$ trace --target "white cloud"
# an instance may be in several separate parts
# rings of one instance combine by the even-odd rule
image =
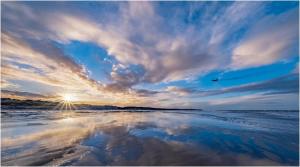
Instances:
[[[278,16],[268,16],[264,18],[256,24],[254,26],[252,30],[248,34],[245,40],[244,40],[233,50],[232,65],[233,67],[237,68],[270,64],[279,60],[283,60],[291,56],[296,56],[298,53],[298,48],[295,48],[295,45],[298,41],[298,23],[299,25],[298,16],[298,10],[295,9],[287,13],[284,13]]]
[[[168,86],[165,90],[170,93],[172,94],[176,94],[181,96],[185,96],[190,94],[193,93],[193,90],[189,89],[182,88],[174,86]]]

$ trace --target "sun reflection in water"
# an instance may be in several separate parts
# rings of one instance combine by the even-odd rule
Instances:
[[[66,123],[70,123],[74,122],[74,118],[70,117],[65,117],[67,118],[63,118],[62,121],[62,122]]]

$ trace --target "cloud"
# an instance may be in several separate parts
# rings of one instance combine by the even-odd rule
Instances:
[[[35,93],[25,92],[15,91],[5,90],[1,90],[1,98],[14,98],[21,99],[19,98],[26,99],[47,99],[58,98],[55,96],[50,96],[52,95],[46,96],[48,95],[43,95]]]
[[[189,88],[182,88],[175,86],[168,86],[165,90],[170,93],[172,93],[183,96],[191,94],[197,91],[194,90]]]
[[[2,70],[1,72],[3,77],[9,79],[29,80],[46,84],[50,86],[54,86],[68,88],[74,88],[73,84],[80,82],[86,85],[92,86],[96,81],[91,80],[86,76],[86,72],[83,67],[79,66],[72,60],[65,55],[57,48],[48,43],[43,43],[42,41],[38,44],[30,46],[31,43],[10,35],[8,34],[2,33]]]
[[[12,83],[2,78],[1,79],[1,91],[3,88],[10,89],[17,89],[18,87],[18,85]]]
[[[279,60],[283,60],[288,57],[297,55],[298,51],[298,24],[299,26],[298,10],[294,9],[286,13],[280,14],[279,16],[273,15],[267,16],[254,25],[244,40],[233,50],[232,65],[236,68],[255,66],[270,64]]]
[[[299,78],[299,74],[295,74],[293,73],[284,76],[267,81],[262,82],[258,83],[248,84],[245,85],[228,88],[222,89],[214,93],[213,92],[210,94],[219,94],[230,93],[234,93],[239,92],[237,93],[246,92],[262,92],[276,94],[289,93],[293,93],[297,94],[299,90],[299,82],[298,84]]]
[[[209,43],[212,44],[222,43],[223,42],[229,38],[235,37],[236,33],[236,31],[245,27],[245,26],[249,26],[249,24],[261,14],[263,7],[264,9],[264,4],[260,2],[252,3],[254,2],[233,2],[232,4],[225,8],[224,8],[222,12],[220,12],[213,17],[216,21],[210,22],[214,24],[210,25],[212,34]],[[255,13],[252,11],[256,11]]]
[[[186,96],[188,95],[192,95],[193,97],[206,96],[212,96],[225,94],[234,93],[258,93],[267,95],[286,94],[297,94],[299,91],[299,73],[290,73],[290,74],[270,80],[265,81],[261,82],[248,84],[237,86],[212,90],[202,90],[191,88],[183,88],[172,86],[167,87],[166,91],[168,92]]]
[[[113,82],[113,83],[106,85],[109,87],[115,87],[119,88],[119,90],[131,88],[134,85],[141,82],[145,73],[145,71],[143,67],[137,66],[132,66],[127,68],[122,66],[117,66],[119,67],[113,66],[113,68],[110,74],[110,77]]]

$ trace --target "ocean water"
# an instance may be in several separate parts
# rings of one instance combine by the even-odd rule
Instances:
[[[299,165],[299,111],[175,111],[54,111],[26,110],[2,110],[1,115],[1,165],[122,165]]]

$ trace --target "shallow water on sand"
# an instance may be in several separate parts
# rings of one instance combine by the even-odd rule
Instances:
[[[2,110],[1,115],[1,165],[299,165],[298,133],[299,125],[298,111],[178,111],[88,111],[40,111],[26,110],[8,111]]]

